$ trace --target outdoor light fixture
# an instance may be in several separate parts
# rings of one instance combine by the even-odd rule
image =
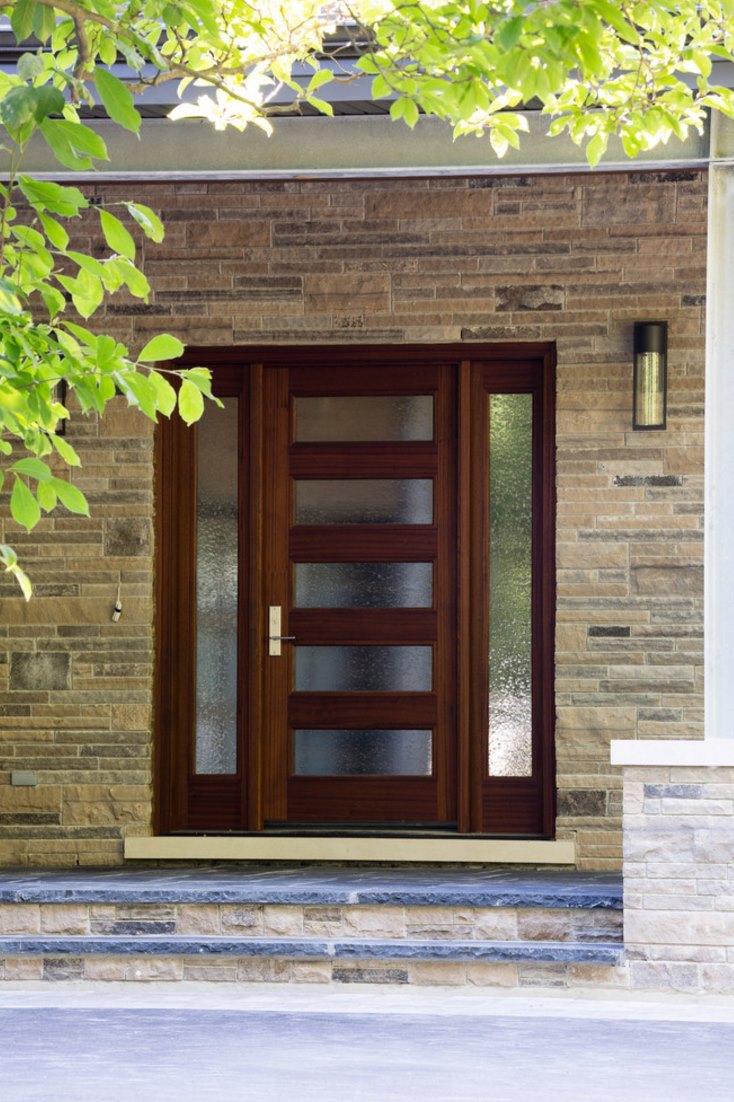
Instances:
[[[667,386],[667,322],[661,321],[634,322],[633,430],[661,430],[666,428]]]

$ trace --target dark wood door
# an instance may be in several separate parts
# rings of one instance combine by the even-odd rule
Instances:
[[[156,733],[159,831],[251,831],[267,829],[441,829],[509,836],[552,837],[555,811],[553,723],[554,549],[553,352],[548,346],[515,345],[458,347],[196,349],[188,362],[210,366],[223,409],[210,411],[193,431],[175,420],[160,427],[158,438],[158,587]]]
[[[269,633],[286,637],[270,641],[265,655],[263,712],[267,729],[264,810],[265,823],[403,823],[433,825],[456,821],[455,610],[454,377],[447,365],[426,364],[409,368],[385,361],[362,368],[292,366],[266,369],[264,391],[268,490],[264,499],[263,553],[266,573],[263,590]]]

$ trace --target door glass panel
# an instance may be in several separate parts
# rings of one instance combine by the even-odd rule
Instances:
[[[432,648],[428,646],[295,646],[295,691],[318,692],[388,692],[392,691],[425,692],[432,690]]]
[[[296,608],[431,608],[433,603],[433,568],[431,563],[355,562],[351,563],[298,563],[295,567],[296,589]]]
[[[532,516],[532,394],[494,394],[489,399],[489,737],[489,775],[494,776],[532,776],[531,671]]]
[[[364,524],[431,524],[433,520],[433,481],[428,479],[330,480],[296,480],[296,524],[305,525]]]
[[[361,442],[368,441],[427,441],[433,439],[433,399],[430,395],[372,396],[324,396],[295,398],[295,438],[296,442],[331,441]]]
[[[200,774],[232,774],[237,772],[236,734],[237,658],[238,522],[237,467],[238,459],[238,399],[225,397],[223,409],[212,407],[197,427],[197,467],[196,541],[197,557],[196,580],[196,694],[195,773]]]
[[[432,732],[428,730],[382,730],[378,729],[344,730],[311,729],[294,731],[294,774],[302,776],[317,775],[345,776],[372,775],[395,776],[430,776],[432,772]]]

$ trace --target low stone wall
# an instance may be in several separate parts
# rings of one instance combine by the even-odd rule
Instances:
[[[734,992],[734,767],[649,765],[624,768],[624,931],[630,981],[632,987],[715,993]]]

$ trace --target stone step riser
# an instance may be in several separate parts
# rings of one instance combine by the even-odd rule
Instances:
[[[63,956],[30,956],[0,959],[0,980],[61,982],[82,980],[116,982],[220,982],[237,984],[264,983],[364,984],[436,986],[473,986],[491,988],[582,989],[623,988],[628,985],[626,964],[618,964],[522,961],[516,962],[465,961],[301,960],[249,957],[203,958],[199,956],[90,956],[83,957]]]
[[[426,939],[439,941],[486,940],[519,941],[622,942],[622,911],[610,908],[421,906],[363,905],[326,905],[194,903],[0,903],[0,935],[115,936],[121,937],[150,936],[281,937]]]

